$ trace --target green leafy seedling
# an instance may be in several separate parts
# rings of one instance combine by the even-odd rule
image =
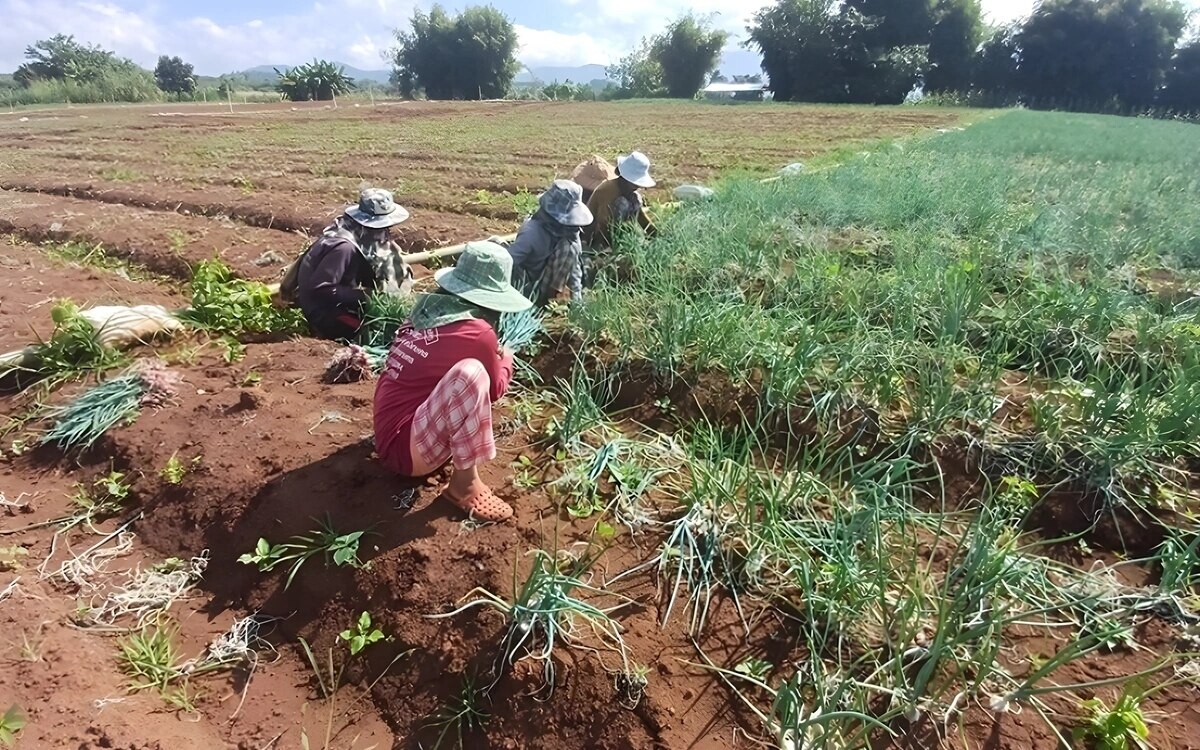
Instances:
[[[116,500],[123,500],[127,498],[129,493],[129,485],[123,481],[126,474],[113,470],[108,474],[97,479],[94,486],[102,490],[110,498]]]
[[[26,725],[26,720],[24,715],[19,706],[13,703],[8,709],[0,718],[0,743],[7,747],[11,747],[15,746],[16,736]]]
[[[179,458],[177,453],[173,453],[162,470],[160,471],[160,475],[167,483],[174,485],[178,485],[182,483],[184,477],[189,470]]]
[[[281,561],[286,550],[285,545],[272,545],[266,538],[259,538],[254,551],[241,555],[237,561],[244,564],[257,566],[260,572],[268,572]]]
[[[340,567],[347,565],[354,567],[361,567],[361,562],[358,557],[359,541],[365,532],[358,531],[347,534],[335,536],[329,545],[328,550],[335,565]]]
[[[342,631],[338,637],[348,643],[351,655],[358,655],[366,646],[384,639],[386,635],[377,627],[372,627],[372,620],[369,612],[363,611],[352,628]]]
[[[1140,695],[1126,688],[1110,710],[1099,697],[1084,701],[1083,706],[1091,712],[1086,723],[1074,731],[1076,741],[1081,740],[1098,750],[1129,750],[1133,748],[1148,750],[1149,729],[1140,707]]]

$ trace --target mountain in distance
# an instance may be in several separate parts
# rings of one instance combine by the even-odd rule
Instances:
[[[514,80],[518,83],[528,83],[537,80],[547,84],[557,81],[561,83],[569,80],[575,83],[586,83],[596,80],[603,80],[607,79],[605,66],[596,64],[577,66],[556,66],[522,67],[518,72]]]
[[[262,83],[274,83],[277,79],[276,69],[281,71],[296,66],[292,65],[280,64],[278,65],[261,65],[233,74],[237,76],[244,76],[251,84]],[[365,70],[341,63],[333,63],[343,67],[346,75],[355,80],[383,84],[388,84],[391,71],[383,70]]]
[[[568,80],[574,83],[591,83],[607,80],[606,66],[597,64],[577,66],[559,66],[521,67],[513,82],[520,84],[532,83],[534,79],[546,84],[557,81],[562,84]],[[761,57],[757,52],[741,49],[733,49],[724,51],[716,69],[726,76],[761,74]]]
[[[521,67],[513,82],[520,84],[529,84],[536,80],[544,84],[555,82],[591,83],[607,81],[606,66],[598,64],[576,66],[553,66]],[[732,49],[724,52],[718,66],[722,74],[729,76],[761,73],[759,54],[748,50]],[[283,70],[294,66],[281,64],[277,65],[260,65],[231,75],[235,77],[242,77],[251,85],[263,85],[274,84],[277,79],[276,68]],[[342,66],[349,77],[358,81],[365,81],[381,85],[389,82],[390,70],[366,70],[339,63],[334,63]]]

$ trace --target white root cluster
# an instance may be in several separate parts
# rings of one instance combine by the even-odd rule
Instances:
[[[92,622],[103,625],[114,625],[123,618],[132,617],[140,627],[151,622],[175,603],[189,596],[196,583],[200,580],[208,564],[208,550],[204,550],[199,556],[193,558],[185,565],[177,569],[168,571],[135,569],[126,573],[126,583],[109,591],[98,604],[93,604],[89,613]]]
[[[104,541],[115,539],[116,543],[110,547],[105,544],[95,545],[79,555],[71,554],[71,558],[64,561],[54,575],[83,592],[93,592],[99,589],[101,585],[94,581],[106,572],[108,565],[115,559],[129,553],[132,549],[135,536],[132,532],[122,531]],[[43,572],[43,578],[51,577]]]

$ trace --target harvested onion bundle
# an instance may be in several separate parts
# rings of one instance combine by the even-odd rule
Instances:
[[[520,352],[531,344],[544,329],[541,312],[534,308],[530,308],[524,311],[509,313],[503,313],[500,318],[500,343],[515,352]]]
[[[142,406],[161,407],[167,405],[177,393],[177,387],[181,377],[178,373],[168,370],[160,360],[152,360],[133,367],[123,375],[95,386],[64,406],[53,410],[48,414],[56,419],[54,426],[41,440],[42,444],[56,443],[61,449],[90,448],[107,430],[120,423],[131,423],[140,413]]]
[[[324,378],[326,383],[348,383],[373,379],[376,362],[372,358],[366,348],[355,344],[351,344],[336,351],[328,363]]]

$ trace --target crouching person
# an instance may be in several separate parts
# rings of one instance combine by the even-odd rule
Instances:
[[[540,307],[544,306],[565,288],[569,289],[572,301],[582,299],[583,269],[582,229],[592,223],[592,215],[582,198],[583,188],[571,180],[555,180],[539,198],[539,207],[536,213],[523,224],[508,251],[513,258],[514,280],[530,299]]]
[[[398,331],[376,389],[374,404],[375,449],[386,467],[404,477],[427,476],[451,461],[455,467],[444,496],[473,517],[485,521],[504,521],[513,515],[513,509],[480,480],[477,468],[495,458],[496,452],[492,426],[492,404],[505,394],[513,372],[512,352],[500,346],[496,332],[500,313],[527,310],[532,304],[511,284],[512,260],[503,248],[491,242],[469,243],[454,268],[440,270],[434,277],[440,289],[419,299],[407,322]]]
[[[396,203],[388,190],[368,189],[361,193],[358,204],[350,206],[324,231],[299,262],[296,284],[296,299],[314,333],[321,338],[336,339],[349,338],[357,332],[362,322],[362,309],[370,290],[377,288],[379,281],[376,276],[375,259],[390,249],[390,228],[409,218],[409,212]]]

